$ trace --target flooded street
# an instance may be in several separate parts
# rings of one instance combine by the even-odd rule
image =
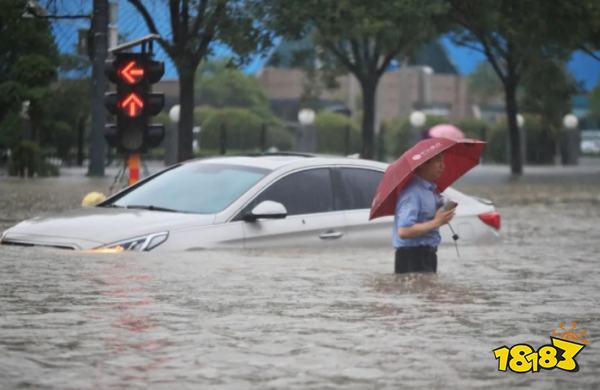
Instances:
[[[454,187],[466,193],[492,199],[502,216],[503,243],[491,246],[460,246],[460,258],[452,245],[439,248],[438,275],[394,275],[392,246],[375,250],[310,251],[296,249],[272,251],[205,251],[164,254],[153,253],[93,254],[56,250],[0,246],[0,388],[84,389],[89,388],[355,389],[404,388],[484,388],[516,386],[531,388],[599,388],[600,359],[596,349],[600,327],[600,266],[600,169],[597,162],[590,166],[564,168],[556,174],[534,169],[518,182],[507,178],[508,167],[478,167]],[[113,178],[91,179],[67,174],[57,179],[20,180],[0,176],[0,231],[23,219],[42,212],[77,207],[87,191],[107,189]],[[565,372],[558,369],[522,374],[499,371],[492,349],[526,342],[535,348],[550,343],[550,335],[563,321],[569,330],[573,321],[588,333],[589,345],[577,356],[580,372]]]

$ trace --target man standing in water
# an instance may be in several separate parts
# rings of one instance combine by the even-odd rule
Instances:
[[[435,192],[436,186],[434,182],[441,176],[445,168],[442,154],[438,154],[417,168],[410,182],[402,191],[396,204],[393,233],[393,244],[396,250],[395,255],[395,273],[422,272],[437,272],[437,248],[441,240],[439,227],[451,221],[455,214],[455,208],[446,211],[441,207],[443,203],[441,196]]]

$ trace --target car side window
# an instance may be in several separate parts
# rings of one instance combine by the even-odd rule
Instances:
[[[358,168],[337,168],[335,171],[336,182],[335,203],[336,209],[347,210],[370,208],[372,200],[379,184],[383,176],[383,172],[374,170]]]
[[[329,168],[316,168],[293,173],[282,178],[271,185],[254,199],[241,213],[240,217],[251,210],[262,201],[269,200],[281,203],[286,207],[288,215],[294,215],[325,212],[334,210],[333,203],[333,191]]]

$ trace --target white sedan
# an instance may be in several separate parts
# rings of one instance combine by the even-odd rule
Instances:
[[[366,246],[391,247],[393,216],[368,221],[370,202],[388,164],[359,159],[291,154],[222,157],[188,161],[170,167],[114,195],[96,207],[79,209],[52,215],[45,215],[24,221],[5,231],[1,239],[2,245],[41,246],[71,249],[159,251],[173,251],[215,248],[253,248],[299,246]],[[466,195],[449,187],[442,195],[460,204],[452,224],[462,243],[483,243],[499,240],[500,217],[491,202]],[[452,234],[447,226],[442,226],[442,243],[452,243]]]

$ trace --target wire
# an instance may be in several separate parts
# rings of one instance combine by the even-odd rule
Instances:
[[[146,160],[140,159],[142,164],[143,172],[144,177],[150,176],[149,175],[149,170],[147,165]]]
[[[125,173],[125,172],[127,169],[127,161],[128,160],[124,159],[124,163],[117,173],[113,182],[109,188],[109,194],[112,195],[112,192],[114,187],[117,182],[120,182]]]
[[[460,256],[457,241],[460,238],[458,234],[457,235],[449,222],[448,225],[453,235],[452,234],[452,238],[454,242],[457,254],[457,255],[460,259]]]

